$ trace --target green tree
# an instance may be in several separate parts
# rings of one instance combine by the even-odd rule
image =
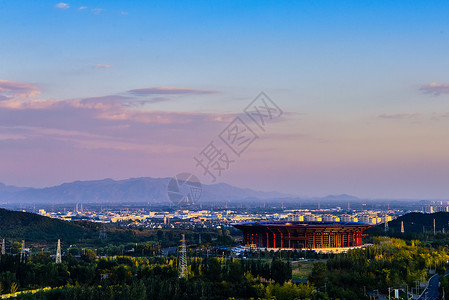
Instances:
[[[271,265],[271,278],[277,283],[282,284],[286,281],[290,280],[292,275],[292,271],[291,267],[289,263],[285,263],[279,260],[275,259],[273,259]]]
[[[319,287],[323,286],[327,279],[327,268],[326,263],[322,262],[318,262],[313,264],[312,271],[310,275],[309,274],[309,279],[313,284],[314,282],[315,286]]]

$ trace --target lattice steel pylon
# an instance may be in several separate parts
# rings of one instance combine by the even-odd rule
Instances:
[[[105,226],[105,213],[103,209],[102,221],[101,230],[100,228],[99,238],[102,239],[106,239],[107,235],[106,229]]]
[[[57,248],[56,257],[56,261],[54,262],[58,263],[62,263],[61,249],[60,240],[61,239],[58,239]]]
[[[25,242],[26,241],[22,240],[22,245],[20,255],[20,262],[25,262]]]
[[[435,236],[436,232],[436,226],[435,219],[433,219],[433,233]]]
[[[2,239],[2,241],[1,254],[4,255],[6,254],[6,244],[5,239]]]
[[[404,233],[405,232],[404,227],[403,221],[401,221],[401,233]]]
[[[183,278],[187,279],[188,275],[187,264],[187,258],[186,247],[185,234],[182,234],[181,246],[179,246],[179,257],[178,266],[179,278]]]

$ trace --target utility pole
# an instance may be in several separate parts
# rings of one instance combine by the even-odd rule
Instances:
[[[62,263],[61,250],[60,239],[58,239],[57,248],[56,257],[56,261],[55,261],[58,265],[58,263]]]
[[[179,278],[183,278],[187,279],[188,275],[187,268],[187,260],[186,247],[185,234],[182,234],[181,247],[180,245],[179,253],[179,257],[178,268]]]

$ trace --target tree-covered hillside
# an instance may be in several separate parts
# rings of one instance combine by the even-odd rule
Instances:
[[[44,241],[51,242],[55,242],[58,238],[66,240],[75,241],[91,237],[93,234],[93,229],[87,228],[76,223],[73,223],[38,215],[38,214],[0,209],[0,237],[3,238],[22,239],[37,242]]]

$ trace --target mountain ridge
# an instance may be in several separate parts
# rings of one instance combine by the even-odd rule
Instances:
[[[49,187],[39,188],[24,188],[9,186],[0,183],[0,202],[12,202],[35,203],[45,202],[58,203],[104,203],[135,202],[168,202],[167,187],[171,178],[138,177],[119,180],[108,178],[98,180],[80,181],[80,180]],[[257,191],[247,188],[242,188],[233,186],[226,183],[218,183],[209,185],[202,185],[202,192],[201,201],[211,202],[230,201],[236,201],[251,198],[263,199],[284,198],[294,198],[295,196],[278,192],[271,192]]]

